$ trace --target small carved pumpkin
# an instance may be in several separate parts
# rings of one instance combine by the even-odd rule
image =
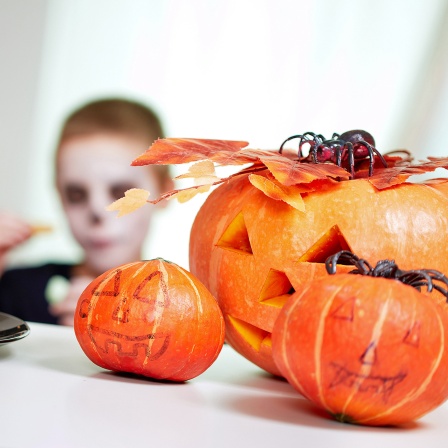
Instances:
[[[303,395],[341,421],[366,425],[396,425],[411,421],[434,409],[448,398],[448,314],[447,307],[416,289],[395,279],[356,275],[346,273],[324,277],[310,282],[302,291],[295,293],[281,311],[272,331],[272,353],[277,366],[285,378]],[[423,284],[413,273],[404,275],[418,286]]]
[[[148,260],[128,264],[109,270],[94,280],[80,296],[75,315],[74,329],[78,341],[86,355],[96,364],[106,369],[133,373],[157,379],[165,379],[175,381],[185,381],[195,377],[204,372],[216,359],[223,345],[225,331],[223,318],[216,300],[197,278],[177,265],[160,259]]]

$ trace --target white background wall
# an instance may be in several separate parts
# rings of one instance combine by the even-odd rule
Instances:
[[[12,210],[33,222],[51,223],[55,229],[52,234],[35,238],[13,254],[12,263],[23,263],[76,257],[77,249],[67,232],[52,185],[52,151],[61,120],[68,111],[86,100],[105,95],[123,95],[146,101],[160,112],[169,136],[248,140],[251,146],[266,149],[277,148],[286,137],[309,130],[326,135],[362,127],[374,134],[379,150],[407,147],[418,156],[447,155],[448,140],[445,136],[444,124],[448,116],[448,3],[443,0],[275,0],[164,0],[0,0],[0,209]],[[161,256],[188,267],[188,233],[195,214],[205,196],[186,204],[170,203],[165,213],[159,215],[148,243],[146,257]]]

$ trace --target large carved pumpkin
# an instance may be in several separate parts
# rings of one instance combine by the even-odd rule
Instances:
[[[193,378],[204,372],[215,360],[220,352],[224,341],[224,323],[221,312],[215,299],[196,277],[175,264],[160,259],[140,261],[113,268],[95,279],[80,296],[75,315],[74,327],[76,336],[81,347],[89,358],[96,364],[109,370],[134,373],[157,379],[165,379],[175,381],[185,381]]]
[[[183,139],[165,139],[156,141],[147,152],[134,161],[134,165],[181,163],[208,160],[225,165],[253,163],[249,167],[225,179],[219,179],[214,172],[198,163],[188,176],[207,183],[221,185],[210,194],[194,221],[190,241],[190,269],[205,285],[218,300],[226,322],[226,337],[228,342],[245,357],[273,374],[281,375],[272,358],[271,333],[276,318],[288,298],[308,281],[325,274],[324,259],[342,249],[349,249],[366,259],[394,258],[404,270],[421,265],[448,273],[448,246],[444,243],[448,237],[448,200],[442,184],[430,186],[405,183],[410,175],[448,166],[448,158],[433,159],[415,166],[400,158],[386,157],[388,168],[376,163],[374,174],[369,177],[362,160],[352,180],[347,170],[333,164],[303,163],[296,158],[271,151],[241,149],[248,143],[242,142]],[[184,200],[206,187],[199,185],[182,191],[173,191],[152,202],[175,195]]]
[[[326,257],[342,249],[349,249],[367,259],[392,258],[405,269],[423,265],[448,273],[448,246],[440,243],[448,239],[448,199],[431,188],[423,185],[403,184],[383,190],[377,190],[365,179],[339,182],[303,195],[305,211],[300,211],[283,202],[271,199],[256,188],[245,178],[235,179],[213,191],[199,212],[192,227],[190,245],[190,269],[218,299],[226,321],[226,338],[236,350],[261,367],[275,374],[279,374],[271,355],[271,331],[281,308],[292,293],[301,289],[306,282],[325,274],[324,262]]]

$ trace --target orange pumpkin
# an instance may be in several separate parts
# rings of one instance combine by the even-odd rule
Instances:
[[[303,289],[292,296],[281,312],[275,324],[272,335],[274,360],[284,377],[303,395],[341,421],[367,425],[396,425],[411,421],[434,409],[448,398],[448,309],[410,286],[391,279],[348,274],[337,274],[312,281]]]
[[[175,264],[159,259],[140,261],[117,267],[106,272],[94,280],[80,296],[75,315],[74,330],[79,343],[86,355],[96,364],[106,369],[143,375],[156,379],[165,379],[175,381],[186,381],[203,373],[216,359],[223,345],[225,331],[223,318],[216,300],[197,278]]]
[[[164,198],[177,197],[184,202],[200,191],[207,191],[211,184],[220,186],[210,194],[197,216],[192,228],[190,242],[190,269],[205,285],[218,300],[225,316],[227,341],[244,356],[271,373],[280,374],[272,358],[271,333],[275,320],[288,297],[295,291],[301,290],[308,280],[325,275],[324,259],[342,249],[349,249],[364,257],[374,259],[393,258],[405,269],[423,265],[448,273],[448,247],[440,242],[448,238],[448,199],[441,184],[430,186],[405,183],[409,176],[448,166],[448,158],[432,158],[428,161],[411,165],[409,156],[384,156],[387,167],[377,160],[373,172],[369,173],[370,159],[356,159],[354,177],[342,167],[331,163],[316,164],[288,152],[244,149],[248,142],[173,138],[157,140],[133,165],[197,162],[184,177],[193,177],[198,185],[182,190],[171,191],[150,202],[155,203]],[[219,179],[214,171],[212,162],[221,165],[252,165],[224,179]]]
[[[406,270],[424,264],[448,273],[448,246],[439,242],[448,239],[448,199],[432,188],[422,185],[404,183],[387,189],[377,190],[366,178],[333,183],[308,193],[303,193],[304,211],[300,211],[281,201],[273,200],[251,184],[246,176],[234,179],[213,191],[202,206],[193,224],[190,242],[190,269],[218,299],[226,321],[227,341],[238,351],[256,364],[274,374],[279,374],[271,355],[271,334],[274,323],[283,305],[293,292],[301,290],[310,279],[326,275],[324,263],[326,257],[342,249],[349,249],[369,259],[392,258]]]

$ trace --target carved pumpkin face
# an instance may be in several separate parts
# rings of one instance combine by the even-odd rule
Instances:
[[[321,188],[302,193],[305,210],[300,211],[283,202],[272,199],[253,186],[245,176],[234,178],[211,193],[200,210],[192,227],[190,245],[190,269],[205,285],[218,300],[226,322],[226,337],[228,342],[245,357],[269,372],[281,375],[272,358],[271,334],[275,320],[286,301],[294,291],[300,291],[308,280],[326,275],[324,263],[326,257],[347,248],[365,259],[394,259],[402,269],[425,267],[448,272],[448,247],[440,242],[448,237],[448,198],[429,186],[405,183],[378,191],[367,179],[361,179],[323,184]]]
[[[92,282],[80,296],[75,315],[74,329],[77,339],[85,353],[95,364],[110,370],[135,373],[157,379],[166,379],[174,381],[186,381],[204,372],[216,359],[222,347],[224,339],[224,323],[220,309],[215,299],[204,286],[191,274],[173,263],[158,259],[148,261],[131,263],[107,271]]]
[[[284,377],[303,395],[341,421],[369,425],[394,425],[409,422],[432,410],[448,398],[448,315],[444,307],[412,287],[390,279],[347,274],[336,274],[310,282],[304,290],[296,293],[281,311],[273,330],[273,356]]]

